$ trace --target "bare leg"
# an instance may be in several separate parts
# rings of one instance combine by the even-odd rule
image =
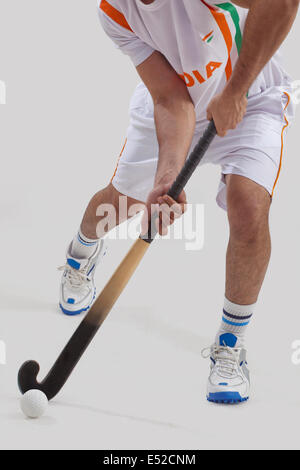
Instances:
[[[217,403],[237,403],[248,400],[250,388],[249,371],[247,366],[245,344],[245,334],[254,312],[255,306],[265,275],[270,258],[271,246],[269,228],[269,213],[271,201],[270,195],[263,187],[244,177],[236,175],[228,175],[226,178],[228,215],[230,227],[230,237],[227,254],[226,279],[226,290],[221,324],[215,339],[215,345],[210,352],[213,363],[208,383],[207,392],[208,400]]]
[[[104,229],[103,233],[99,233],[99,223],[103,217],[97,215],[97,210],[101,205],[106,204],[111,204],[115,208],[117,216],[117,225],[123,222],[129,218],[127,214],[120,213],[119,209],[120,205],[120,197],[124,196],[114,188],[111,183],[109,186],[95,194],[89,203],[84,215],[81,225],[81,229],[83,234],[87,237],[91,239],[95,239],[102,238],[106,233]],[[143,203],[136,200],[128,197],[127,200],[128,211],[132,205],[139,204],[141,205],[141,211],[143,207]]]
[[[262,187],[249,179],[236,175],[227,175],[226,179],[227,187],[227,193],[228,215],[230,227],[230,239],[228,247],[227,256],[226,289],[226,298],[235,304],[244,305],[254,304],[257,300],[267,269],[271,252],[271,244],[269,228],[269,214],[271,199],[267,191]]]

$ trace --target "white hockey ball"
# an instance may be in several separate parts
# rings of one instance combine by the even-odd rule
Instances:
[[[21,399],[21,408],[25,416],[32,419],[39,418],[44,414],[48,406],[48,400],[45,394],[39,390],[30,390],[24,394]]]

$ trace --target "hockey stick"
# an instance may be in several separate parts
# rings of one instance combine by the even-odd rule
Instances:
[[[140,238],[136,241],[127,255],[124,259],[98,297],[88,313],[75,332],[53,366],[49,373],[42,382],[38,382],[37,378],[40,368],[39,364],[34,361],[29,361],[23,364],[19,371],[18,378],[18,382],[20,390],[24,395],[28,390],[37,389],[45,393],[49,401],[55,397],[62,388],[105,319],[127,284],[143,257],[154,238],[156,233],[155,224],[150,223],[149,233],[144,238]],[[204,134],[186,161],[184,166],[168,193],[176,201],[198,165],[216,134],[216,129],[213,120],[208,126]]]

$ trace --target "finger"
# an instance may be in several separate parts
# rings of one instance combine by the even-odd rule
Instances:
[[[181,206],[183,214],[185,214],[187,210],[188,206],[189,205],[185,202],[186,203],[182,203]]]
[[[161,210],[163,218],[163,224],[166,225],[171,225],[184,214],[184,210],[183,207],[180,206],[180,211],[173,211],[173,208],[169,208],[169,206],[164,206],[166,207],[161,206]]]
[[[174,200],[168,196],[164,196],[163,199],[168,201],[168,204],[165,203],[160,205],[159,211],[160,210],[161,211],[165,218],[165,220],[168,225],[172,225],[176,219],[180,218],[185,212],[186,210],[186,204],[184,203],[179,204],[174,202],[172,206],[168,205],[175,201]]]
[[[234,122],[233,122],[229,125],[228,126],[228,130],[232,130],[236,129],[236,128],[238,125],[240,121],[238,120]]]
[[[180,205],[181,209],[181,212],[179,213],[174,213],[175,220],[176,220],[183,216],[185,213],[187,209],[187,205],[186,204],[182,204]]]
[[[160,221],[164,220],[162,219],[167,220],[169,217],[170,219],[171,211],[169,206],[165,204],[161,204],[159,207],[159,212],[158,212],[160,220]]]
[[[173,224],[175,220],[175,215],[173,211],[172,212],[168,206],[165,208],[161,209],[160,213],[160,217],[162,222],[163,227],[167,227]]]
[[[144,211],[141,223],[141,233],[142,235],[146,235],[148,231],[149,221],[149,213],[147,205],[144,210]]]
[[[217,132],[218,136],[223,137],[225,137],[227,133],[227,130],[223,128],[217,128]]]
[[[163,226],[161,218],[161,216],[159,216],[156,220],[156,228],[158,232],[161,236],[164,236],[168,234],[168,228]]]
[[[176,219],[180,217],[178,216],[176,216],[173,211],[170,210],[165,212],[163,211],[162,211],[160,216],[161,220],[161,224],[162,228],[166,229],[167,232],[169,228],[169,227],[173,225]]]
[[[166,204],[174,210],[174,212],[179,213],[181,212],[181,203],[186,203],[185,195],[180,195],[180,198],[179,196],[178,201],[176,201],[169,196],[170,195],[166,195],[162,197],[163,202]]]
[[[175,211],[174,212],[173,207],[174,206],[170,207],[166,204],[164,204],[160,206],[160,211],[165,219],[166,220],[170,219],[170,222],[173,222],[174,220],[182,215],[181,207],[179,205],[180,209],[180,210]]]
[[[163,197],[164,201],[164,204],[168,203],[167,204],[170,209],[170,210],[174,212],[174,217],[176,218],[180,217],[184,214],[185,210],[186,201],[185,198],[185,194],[184,194],[179,198],[183,200],[182,202],[176,202],[169,196],[165,196]],[[173,205],[172,203],[173,201]]]
[[[163,217],[162,220],[160,224],[160,233],[162,236],[166,236],[168,233],[168,229],[170,224],[168,224],[164,223]]]

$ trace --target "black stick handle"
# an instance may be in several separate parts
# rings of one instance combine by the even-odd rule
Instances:
[[[168,195],[176,201],[186,185],[199,164],[204,156],[210,145],[217,133],[215,125],[213,121],[211,121],[205,131],[203,135],[186,161],[182,169],[169,191]]]
[[[167,194],[175,200],[177,200],[179,196],[188,182],[192,175],[204,156],[210,145],[217,133],[215,125],[212,120],[207,127],[203,135],[187,159],[183,167]],[[155,237],[157,233],[156,225],[155,221],[157,217],[156,213],[151,219],[149,227],[149,231],[146,235],[141,237],[147,242],[151,243]]]

